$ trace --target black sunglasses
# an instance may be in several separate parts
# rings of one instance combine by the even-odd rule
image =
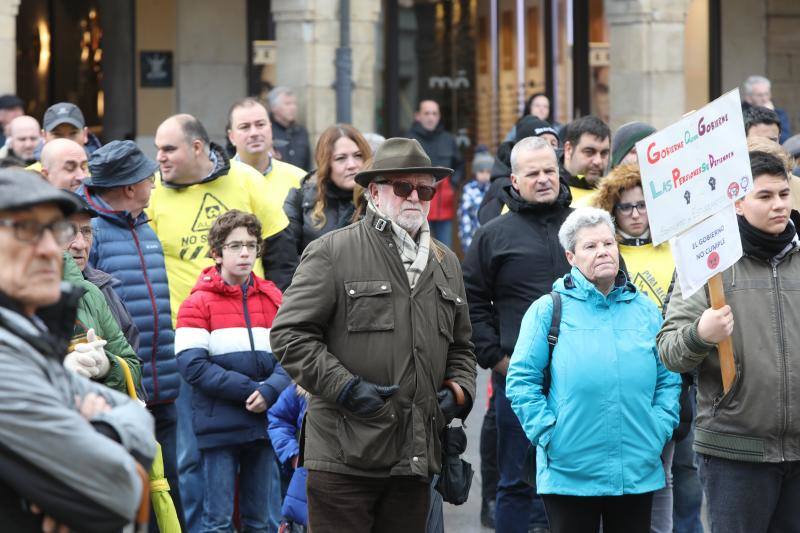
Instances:
[[[387,184],[392,186],[395,195],[401,198],[408,198],[414,190],[416,190],[420,201],[431,201],[437,190],[434,186],[418,184],[416,185],[410,182],[393,180],[394,181],[375,181],[379,184]]]

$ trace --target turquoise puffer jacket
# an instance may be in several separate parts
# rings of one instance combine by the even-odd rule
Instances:
[[[539,493],[581,496],[605,496],[646,493],[665,487],[665,476],[660,459],[661,452],[679,421],[680,377],[663,366],[658,356],[655,339],[661,324],[661,316],[653,302],[620,276],[616,286],[606,298],[574,266],[570,274],[556,281],[553,289],[561,294],[562,314],[559,338],[552,357],[550,390],[547,398],[542,393],[543,371],[549,362],[547,337],[552,315],[552,298],[547,294],[534,302],[524,316],[507,377],[506,392],[528,438],[537,445],[537,489]]]

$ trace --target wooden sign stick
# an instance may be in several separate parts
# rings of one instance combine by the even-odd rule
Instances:
[[[718,344],[718,350],[723,387],[723,393],[727,393],[731,387],[736,375],[736,371],[735,362],[733,356],[731,337],[727,337]],[[713,309],[719,309],[726,305],[725,295],[723,289],[722,274],[718,273],[708,280],[708,285],[711,304]]]

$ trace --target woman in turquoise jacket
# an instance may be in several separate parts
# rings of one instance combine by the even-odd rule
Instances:
[[[553,300],[549,294],[536,300],[525,314],[507,375],[507,394],[528,438],[536,446],[537,492],[542,495],[553,533],[597,532],[602,516],[603,532],[648,533],[650,526],[652,493],[666,485],[659,454],[679,421],[680,378],[660,364],[655,341],[662,317],[650,299],[638,291],[619,268],[619,256],[613,223],[607,212],[589,207],[576,210],[566,219],[558,234],[572,268],[571,273],[555,282],[554,289],[560,296],[562,311],[558,340],[550,359],[548,337],[553,311]],[[543,386],[546,373],[550,375],[549,391],[545,394]]]

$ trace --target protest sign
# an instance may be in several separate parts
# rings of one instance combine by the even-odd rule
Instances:
[[[674,124],[636,143],[645,200],[647,207],[652,240],[656,245],[669,239],[729,205],[731,201],[743,197],[753,186],[738,89],[727,93],[699,110],[686,116]]]
[[[732,202],[728,207],[699,223],[677,237],[671,239],[670,243],[683,298],[687,298],[702,288],[711,277],[722,272],[737,262],[742,256],[742,248],[736,215]]]

